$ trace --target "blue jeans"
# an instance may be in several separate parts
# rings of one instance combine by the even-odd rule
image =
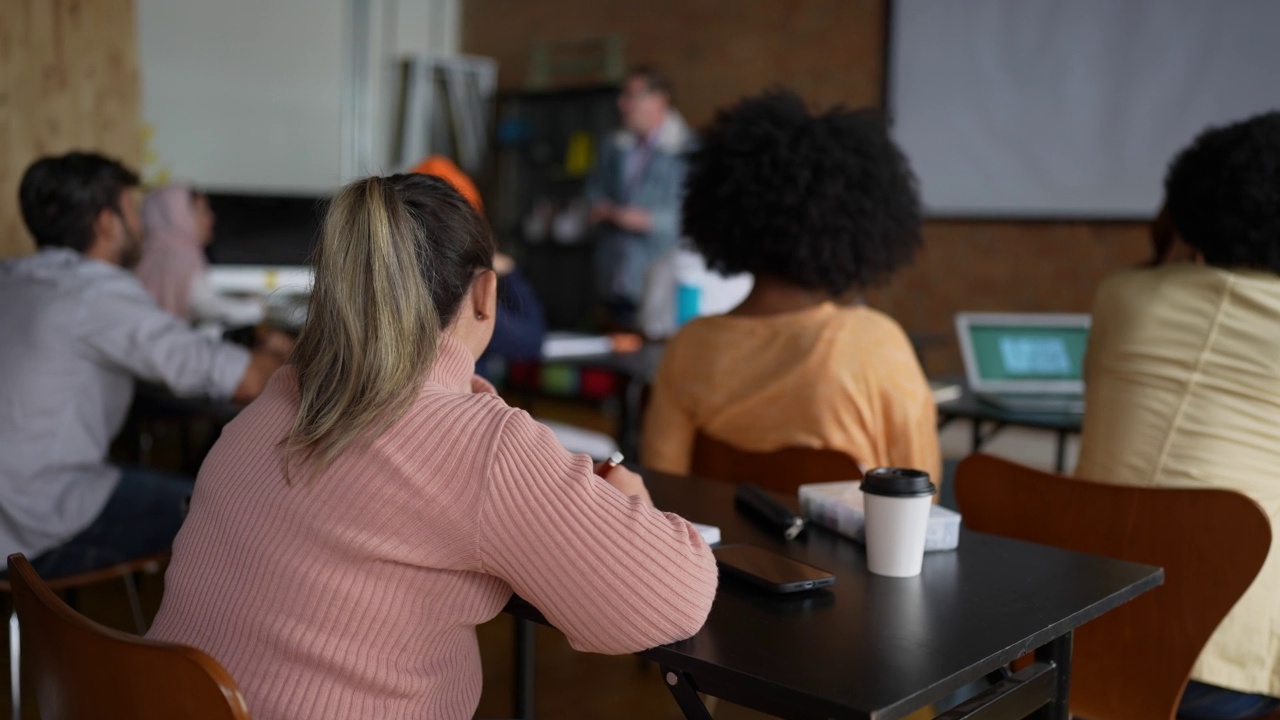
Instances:
[[[1177,715],[1180,720],[1247,720],[1265,716],[1280,708],[1280,699],[1259,695],[1238,692],[1191,680],[1188,685],[1181,701]]]
[[[149,469],[123,468],[119,484],[98,517],[85,529],[64,544],[47,551],[30,561],[34,569],[45,579],[85,572],[152,554],[168,551],[185,517],[187,503],[194,486],[193,481]]]

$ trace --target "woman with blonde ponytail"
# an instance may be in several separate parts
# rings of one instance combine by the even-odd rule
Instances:
[[[150,637],[198,646],[220,661],[238,680],[256,720],[367,718],[470,718],[480,697],[481,671],[474,627],[496,616],[514,591],[534,604],[581,650],[625,654],[690,636],[703,624],[716,591],[716,568],[709,549],[688,521],[653,510],[640,477],[620,467],[598,478],[587,458],[564,452],[550,431],[505,403],[471,372],[492,335],[496,303],[493,239],[486,223],[448,183],[430,175],[401,175],[357,181],[341,190],[330,203],[315,261],[316,278],[310,313],[289,365],[277,372],[260,398],[227,427],[201,470],[187,522],[175,542],[164,601]]]

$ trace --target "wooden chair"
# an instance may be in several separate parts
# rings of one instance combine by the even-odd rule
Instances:
[[[146,639],[103,627],[76,613],[56,596],[20,553],[8,557],[9,580],[19,621],[27,638],[41,720],[69,720],[91,717],[116,717],[140,720],[183,718],[190,720],[249,720],[244,699],[230,675],[211,657],[193,648]]]
[[[1081,627],[1075,634],[1070,710],[1074,716],[1104,720],[1170,720],[1174,718],[1192,666],[1214,630],[1255,578],[1270,549],[1271,529],[1267,514],[1248,496],[1224,490],[1194,490],[1127,487],[1067,478],[985,455],[973,455],[960,462],[955,478],[957,498],[964,522],[970,529],[1165,568],[1165,584]]]
[[[808,483],[862,479],[862,471],[855,460],[841,452],[827,449],[787,448],[770,452],[748,452],[700,433],[696,438],[691,466],[692,474],[704,478],[737,483],[751,482],[769,491],[795,496],[799,485]]]
[[[125,587],[133,621],[139,635],[147,631],[146,623],[137,588],[135,577],[141,573],[157,573],[170,556],[168,552],[142,557],[122,563],[82,573],[57,577],[47,581],[46,585],[51,591],[72,594],[85,587],[112,580],[122,580]],[[21,718],[21,676],[20,669],[21,647],[21,633],[15,604],[11,608],[9,623],[11,718]],[[0,593],[12,596],[12,584],[10,579],[0,579]]]

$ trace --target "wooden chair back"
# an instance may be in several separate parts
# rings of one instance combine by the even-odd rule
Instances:
[[[42,720],[75,720],[88,717],[115,717],[143,720],[182,718],[189,720],[250,720],[245,702],[234,680],[213,658],[194,648],[150,640],[103,627],[76,613],[54,594],[20,553],[8,557],[10,584],[33,675],[38,707]]]
[[[736,483],[753,483],[769,491],[794,496],[800,484],[861,479],[862,473],[858,463],[852,458],[838,451],[828,449],[788,448],[770,452],[748,452],[701,433],[696,437],[691,467],[692,475],[705,478]]]
[[[1271,547],[1271,527],[1266,513],[1248,496],[1225,490],[1164,489],[1121,486],[1068,478],[979,453],[960,462],[955,477],[957,499],[966,526],[970,529],[1112,558],[1164,567],[1165,584],[1080,627],[1075,636],[1070,709],[1073,716],[1103,720],[1173,720],[1193,665],[1214,630],[1255,579]]]
[[[41,582],[52,591],[56,592],[64,590],[77,589],[112,580],[117,580],[132,574],[141,573],[157,573],[172,555],[168,551],[129,560],[109,566],[88,571],[80,574],[61,576],[46,580],[42,578]],[[10,593],[12,589],[9,579],[0,579],[0,593]]]

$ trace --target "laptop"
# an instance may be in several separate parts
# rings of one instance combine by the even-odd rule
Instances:
[[[1084,409],[1083,363],[1091,321],[1089,314],[1013,313],[987,313],[965,312],[957,314],[955,322],[969,386],[979,400],[1010,411],[1048,413],[1082,413]]]

